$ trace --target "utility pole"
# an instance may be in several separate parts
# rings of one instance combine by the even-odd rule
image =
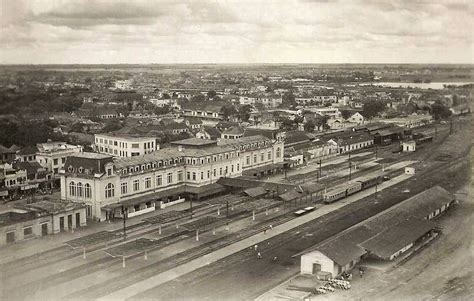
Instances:
[[[452,119],[450,119],[450,136],[453,132],[453,128]]]
[[[192,220],[193,216],[193,197],[190,197],[190,210],[191,216],[190,214]]]
[[[437,127],[435,124],[435,129],[434,138],[436,141],[437,135]]]
[[[126,223],[127,213],[127,209],[123,206],[125,205],[122,205],[122,209],[123,225],[123,236],[125,242],[126,240]]]
[[[349,159],[348,157],[349,161],[349,180],[351,180],[352,167],[351,164],[351,154],[349,151]]]
[[[322,163],[321,158],[318,163],[319,165],[319,171],[318,175],[317,180],[319,183],[319,178],[322,177]]]
[[[226,200],[226,215],[227,219],[229,215],[229,202],[230,201]]]
[[[378,159],[378,144],[375,144],[376,147],[375,158]]]

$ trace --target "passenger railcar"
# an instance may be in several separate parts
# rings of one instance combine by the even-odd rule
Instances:
[[[361,190],[363,190],[381,183],[382,181],[382,175],[377,175],[373,176],[370,176],[363,178],[357,181],[361,183]]]

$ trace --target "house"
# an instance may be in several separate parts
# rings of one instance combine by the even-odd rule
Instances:
[[[203,103],[193,103],[189,102],[191,103],[186,103],[182,104],[182,113],[183,117],[190,117],[199,118],[205,121],[213,121],[217,122],[224,119],[224,116],[222,112],[222,108],[226,105],[225,103],[213,102],[207,103],[209,102]]]
[[[5,162],[13,162],[11,161],[15,160],[17,151],[21,150],[20,149],[18,146],[14,145],[8,148],[2,145],[0,145],[0,163]]]
[[[374,139],[369,133],[365,132],[344,131],[339,133],[327,135],[323,138],[328,140],[327,142],[338,148],[338,153],[340,154],[360,149],[368,147],[374,144]]]
[[[38,152],[38,148],[35,146],[29,146],[21,149],[16,153],[16,160],[20,162],[36,162],[36,153]],[[1,145],[0,147],[1,149]]]
[[[221,133],[216,127],[212,127],[204,126],[196,133],[196,138],[203,139],[217,140],[217,139],[221,137]]]
[[[184,122],[185,122],[188,128],[192,130],[190,131],[199,131],[203,125],[203,123],[201,119],[197,118],[186,118]]]
[[[244,134],[244,129],[239,126],[235,127],[231,127],[225,130],[221,133],[221,138],[224,139],[235,139],[242,138]]]
[[[83,151],[83,147],[79,145],[74,145],[63,142],[48,142],[46,143],[41,143],[37,144],[38,151],[36,155],[36,161],[46,168],[47,171],[53,173],[53,178],[59,181],[59,170],[63,167],[67,157],[71,155],[79,153]]]
[[[285,141],[286,136],[286,132],[280,129],[270,129],[255,127],[248,127],[244,129],[244,137],[247,137],[260,135],[268,138],[274,140],[283,142],[284,141]]]
[[[110,132],[112,133],[95,134],[94,141],[94,150],[103,154],[109,154],[113,156],[124,157],[130,157],[137,156],[156,151],[160,148],[155,136],[147,136],[136,134],[135,135],[117,132]]]
[[[361,123],[362,125],[365,121],[365,117],[358,112],[355,113],[347,119],[348,122],[360,125]]]

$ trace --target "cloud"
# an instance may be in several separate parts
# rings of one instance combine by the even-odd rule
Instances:
[[[80,62],[108,62],[116,60],[123,62],[218,62],[224,60],[231,62],[316,62],[333,62],[351,60],[374,60],[393,59],[400,53],[399,60],[415,61],[419,60],[442,61],[472,61],[473,25],[472,5],[466,1],[411,1],[405,0],[383,1],[379,0],[329,1],[295,0],[211,0],[192,1],[182,0],[137,0],[133,1],[115,0],[36,0],[20,1],[0,0],[2,12],[0,36],[0,55],[7,61],[43,60],[47,62],[74,60]],[[410,55],[401,49],[410,49]]]

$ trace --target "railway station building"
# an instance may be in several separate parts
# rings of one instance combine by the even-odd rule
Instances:
[[[173,142],[171,147],[162,149],[140,156],[122,158],[96,153],[84,153],[69,157],[61,174],[61,199],[86,203],[88,217],[101,221],[122,217],[125,210],[128,217],[139,215],[189,200],[200,200],[223,192],[225,187],[216,183],[220,178],[233,178],[254,170],[269,170],[283,162],[284,143],[261,136],[250,136],[236,139],[217,141],[193,138]]]
[[[296,255],[301,255],[301,273],[321,275],[330,273],[332,278],[349,271],[359,262],[367,258],[390,261],[394,260],[398,257],[407,255],[434,239],[440,232],[439,226],[433,219],[443,213],[451,207],[455,201],[455,197],[440,186],[435,186],[406,200],[352,228],[348,229],[329,239]]]

